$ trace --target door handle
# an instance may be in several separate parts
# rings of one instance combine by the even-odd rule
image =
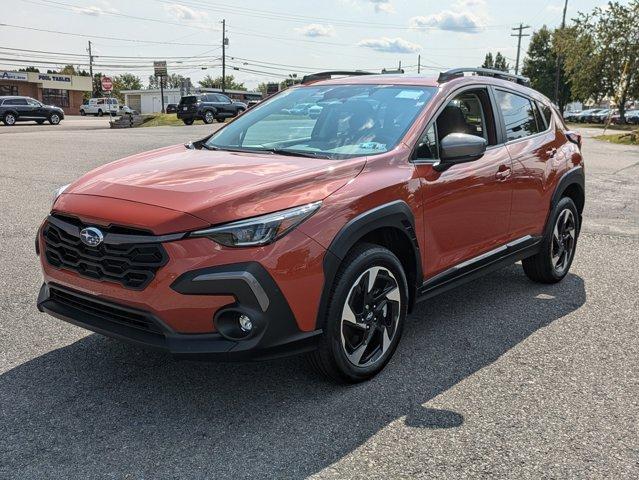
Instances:
[[[554,158],[557,153],[557,148],[553,148],[551,149],[546,151],[546,153],[549,157],[550,158]]]
[[[506,180],[511,174],[511,168],[505,165],[501,165],[498,170],[495,176],[497,180]]]

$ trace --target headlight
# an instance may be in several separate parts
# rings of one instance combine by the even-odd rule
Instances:
[[[191,233],[189,237],[207,237],[220,244],[231,247],[245,247],[265,245],[274,241],[283,236],[317,211],[322,202],[314,202],[306,205],[231,223],[216,227]]]
[[[55,191],[53,199],[53,203],[54,205],[56,201],[61,194],[68,188],[70,184],[68,184],[61,187],[60,187]]]

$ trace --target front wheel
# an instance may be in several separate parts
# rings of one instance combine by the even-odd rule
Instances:
[[[525,273],[531,280],[541,283],[556,283],[560,281],[567,275],[574,258],[577,240],[580,229],[580,220],[578,211],[572,199],[564,196],[552,211],[549,221],[552,228],[548,229],[546,236],[543,240],[539,252],[535,255],[521,261]]]
[[[356,247],[343,262],[333,284],[327,317],[323,326],[323,333],[317,350],[309,354],[309,363],[320,373],[336,381],[348,383],[360,382],[371,378],[384,368],[392,356],[400,340],[407,309],[408,298],[406,277],[400,261],[392,252],[380,246],[369,244],[363,244]]]
[[[219,123],[223,123],[225,122],[225,118],[221,117],[217,117],[216,120]]]
[[[207,110],[204,114],[203,119],[206,124],[211,124],[215,120],[215,116],[213,112],[209,110]]]
[[[190,118],[188,119],[184,118],[186,119],[183,119],[184,124],[187,125],[192,125],[194,123],[194,119]]]
[[[85,116],[86,114],[86,112],[84,110],[80,110],[80,114],[81,116]]]
[[[103,116],[103,112],[100,108],[100,110],[98,110],[97,115],[99,117]]]
[[[60,117],[58,114],[54,113],[49,118],[49,123],[52,125],[58,125],[60,122]]]

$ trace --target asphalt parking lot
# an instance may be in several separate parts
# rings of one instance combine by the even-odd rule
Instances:
[[[587,165],[587,202],[584,224],[571,274],[560,285],[544,286],[530,283],[517,264],[423,303],[408,320],[399,349],[387,368],[371,382],[344,388],[319,380],[299,360],[291,359],[252,364],[214,364],[177,361],[96,335],[39,313],[34,306],[41,276],[33,247],[34,232],[49,209],[53,190],[92,168],[128,154],[203,137],[212,126],[142,128],[133,130],[92,129],[93,122],[77,128],[0,127],[0,258],[3,269],[0,286],[0,479],[82,478],[137,479],[202,478],[479,478],[639,478],[639,148],[606,144],[585,138],[584,149]]]

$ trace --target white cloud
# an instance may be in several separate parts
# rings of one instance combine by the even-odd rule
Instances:
[[[419,16],[413,17],[409,20],[409,24],[412,28],[420,30],[436,29],[470,33],[478,33],[482,27],[482,23],[478,16],[470,12],[455,12],[448,10],[439,13],[425,16]]]
[[[305,36],[310,37],[327,37],[332,36],[336,33],[332,25],[314,24],[310,24],[303,27],[295,28],[295,31]]]
[[[421,50],[421,46],[401,38],[394,38],[383,37],[376,39],[365,39],[359,42],[357,46],[369,48],[378,52],[393,53],[415,53]]]
[[[486,7],[486,1],[484,0],[458,0],[454,6],[458,9],[467,8],[481,8]]]
[[[206,12],[195,10],[186,6],[179,4],[170,4],[164,6],[164,10],[170,15],[181,21],[195,21],[200,20],[208,15]]]
[[[105,1],[102,1],[103,6],[95,5],[91,5],[84,7],[71,7],[75,12],[91,16],[99,16],[103,15],[107,13],[113,13],[118,11],[111,7],[109,3]]]
[[[369,2],[373,4],[376,12],[391,13],[395,13],[395,9],[390,0],[368,0]]]

